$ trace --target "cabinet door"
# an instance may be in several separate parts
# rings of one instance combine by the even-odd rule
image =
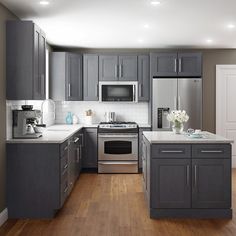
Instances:
[[[193,159],[192,162],[192,208],[231,208],[231,161],[228,159]]]
[[[126,81],[137,81],[137,56],[135,55],[125,55],[123,56],[119,56],[119,80]]]
[[[143,151],[142,147],[143,139],[143,132],[145,131],[149,131],[152,129],[150,128],[139,128],[139,168],[142,168],[142,163]]]
[[[149,56],[147,55],[141,55],[139,56],[138,57],[138,75],[139,91],[138,100],[141,101],[149,101],[150,92],[150,73]]]
[[[201,77],[202,73],[202,59],[201,53],[178,53],[178,74],[179,76],[190,77]]]
[[[191,208],[191,167],[191,159],[152,159],[151,162],[151,208]]]
[[[81,101],[82,99],[82,57],[80,56],[81,55],[68,53],[67,56],[67,63],[66,67],[67,71],[66,82],[66,97],[68,101]]]
[[[102,81],[114,81],[118,80],[118,72],[119,74],[118,67],[118,56],[114,55],[102,55],[100,56],[99,57],[99,80]]]
[[[85,137],[84,150],[83,148],[84,153],[83,160],[83,168],[97,168],[97,128],[87,128],[84,133]]]
[[[147,191],[147,146],[146,146],[144,141],[142,141],[141,146],[140,144],[142,151],[141,157],[142,163],[142,170],[143,180],[144,186],[144,190]]]
[[[84,55],[83,58],[83,93],[84,101],[98,101],[98,55]]]
[[[177,53],[152,53],[151,56],[151,68],[152,78],[153,76],[164,77],[168,77],[177,76]]]

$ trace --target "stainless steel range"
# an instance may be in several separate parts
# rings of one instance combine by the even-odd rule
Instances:
[[[99,124],[98,131],[98,173],[138,173],[138,125],[134,122],[103,122]]]

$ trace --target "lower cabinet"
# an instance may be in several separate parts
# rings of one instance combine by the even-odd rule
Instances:
[[[52,218],[55,214],[63,205],[71,191],[78,177],[81,166],[82,150],[81,152],[83,133],[80,131],[61,144],[53,144],[40,143],[36,144],[30,143],[8,143],[6,147],[7,149],[7,198],[8,214],[9,218]]]
[[[150,144],[144,137],[143,142],[143,168],[145,168],[143,180],[146,192],[145,192],[150,208],[150,216],[153,218],[178,217],[203,218],[232,218],[231,199],[231,144],[200,144],[196,145],[192,144],[178,145],[182,149],[181,154],[177,144]]]
[[[191,208],[191,180],[190,173],[191,159],[167,159],[169,160],[161,159],[155,159],[151,161],[151,169],[152,167],[151,175],[151,181],[152,179],[151,188],[152,192],[151,193],[151,206],[154,208]]]
[[[142,158],[142,148],[143,136],[143,132],[147,131],[151,131],[151,128],[145,127],[141,127],[143,128],[139,128],[139,147],[138,145],[139,151],[139,168],[142,168],[143,163]]]
[[[97,168],[98,164],[97,163],[98,154],[97,139],[97,128],[85,128],[84,131],[84,146],[87,147],[83,149],[83,156],[82,163],[82,167],[88,169],[88,168],[91,169]]]

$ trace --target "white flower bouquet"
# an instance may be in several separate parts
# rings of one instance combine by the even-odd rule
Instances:
[[[183,123],[187,122],[189,119],[189,117],[184,109],[183,111],[180,110],[174,110],[170,112],[167,116],[167,120],[173,123],[172,130],[173,128],[173,130],[176,134],[180,134],[183,130]]]

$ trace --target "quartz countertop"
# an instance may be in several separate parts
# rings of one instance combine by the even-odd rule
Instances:
[[[49,127],[46,128],[42,135],[42,137],[35,139],[10,139],[5,142],[9,143],[62,143],[72,136],[81,129],[85,127],[87,127],[86,126],[79,124],[75,125],[53,125]]]
[[[173,132],[165,131],[145,131],[147,132],[143,132],[143,134],[146,138],[151,144],[160,143],[207,143],[233,143],[234,141],[230,139],[225,138],[221,136],[205,131],[201,132],[201,133],[203,137],[201,138],[193,138],[189,137],[186,133],[180,134],[174,134]]]

